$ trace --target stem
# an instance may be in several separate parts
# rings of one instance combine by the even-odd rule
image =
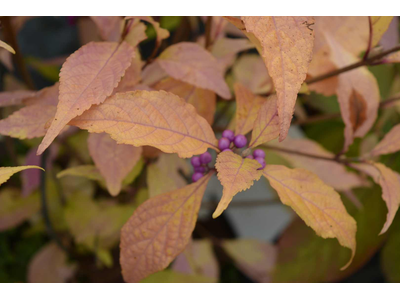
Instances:
[[[366,51],[363,57],[363,59],[364,61],[368,59],[368,56],[370,52],[372,45],[373,30],[372,21],[370,16],[368,16],[369,24],[369,35],[368,46]]]
[[[20,73],[23,80],[29,89],[34,90],[35,90],[35,87],[31,77],[27,68],[20,50],[14,30],[11,23],[10,17],[2,17],[2,22],[4,25],[4,33],[6,40],[14,49],[16,53],[17,54],[13,55],[13,59]]]
[[[211,44],[211,38],[212,20],[212,16],[208,16],[206,21],[205,30],[205,48],[208,49]]]
[[[50,218],[47,204],[46,185],[46,176],[45,172],[41,172],[40,180],[40,184],[42,213],[45,223],[46,229],[48,234],[56,243],[60,248],[66,252],[68,252],[68,251],[62,243],[52,226]],[[42,154],[41,159],[41,167],[44,168],[46,167],[46,163],[47,159],[48,151],[46,151]]]
[[[398,46],[378,54],[369,58],[350,65],[327,73],[310,79],[305,81],[307,85],[317,82],[333,77],[345,72],[358,68],[358,67],[372,65],[373,63],[389,54],[400,50],[400,45],[398,45]]]

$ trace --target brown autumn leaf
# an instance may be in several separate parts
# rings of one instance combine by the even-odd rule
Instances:
[[[255,120],[253,128],[251,140],[249,146],[251,148],[253,148],[270,141],[278,137],[279,135],[279,120],[277,110],[277,105],[276,103],[277,99],[276,95],[270,95],[267,99],[259,109],[258,114]]]
[[[219,267],[218,262],[214,254],[213,245],[210,240],[204,239],[202,240],[194,240],[188,244],[184,251],[178,256],[172,264],[171,269],[177,272],[189,275],[200,275],[209,278],[211,282],[218,282],[219,276]]]
[[[236,99],[236,124],[235,133],[236,135],[240,134],[245,135],[253,129],[254,123],[262,106],[266,102],[266,98],[254,95],[253,93],[240,83],[235,83],[234,88],[235,95]]]
[[[309,77],[315,77],[332,71],[338,68],[333,62],[331,58],[331,50],[327,40],[329,37],[333,39],[345,49],[349,53],[356,56],[362,51],[366,51],[369,37],[369,30],[368,17],[364,17],[324,16],[322,17],[315,17],[315,39],[312,59],[309,66],[308,73]],[[338,82],[337,76],[318,82],[309,85],[310,90],[329,96],[335,94]]]
[[[159,82],[152,87],[156,90],[163,90],[177,95],[186,100],[186,102],[192,104],[196,109],[197,113],[207,120],[209,124],[213,124],[214,116],[216,109],[216,94],[212,91],[196,87],[187,83],[169,77]]]
[[[167,267],[170,263],[179,253],[183,251],[188,243],[195,225],[202,198],[208,182],[213,173],[209,173],[198,181],[183,188],[157,196],[148,200],[136,209],[131,217],[121,230],[121,246],[120,261],[122,268],[123,277],[126,282],[138,282],[149,275],[162,270]]]
[[[272,79],[277,93],[277,103],[280,126],[280,141],[284,140],[287,135],[290,125],[298,93],[304,80],[305,80],[309,63],[312,57],[314,37],[314,32],[311,26],[314,25],[314,18],[310,17],[242,17],[246,31],[253,34],[259,40],[262,50],[261,54],[267,67],[268,72]]]
[[[384,154],[388,154],[396,152],[400,150],[400,124],[398,124],[391,129],[378,144],[374,147],[370,153],[371,156],[378,156]]]
[[[155,21],[154,20],[152,17],[148,16],[130,16],[125,18],[126,20],[133,19],[139,19],[143,21],[145,21],[153,25],[154,29],[155,30],[157,35],[156,38],[156,49],[161,45],[161,41],[164,39],[168,38],[170,35],[169,31],[161,27],[159,23]]]
[[[135,91],[133,92],[120,93],[108,98],[102,105],[94,106],[81,116],[72,120],[70,124],[95,133],[106,132],[119,143],[128,144],[138,147],[146,145],[155,147],[167,153],[177,153],[180,157],[184,158],[203,153],[209,148],[217,149],[217,141],[212,129],[205,119],[197,114],[194,107],[178,96],[164,91]]]
[[[221,215],[223,211],[227,208],[235,195],[240,192],[249,189],[253,184],[254,180],[259,180],[262,175],[262,170],[258,170],[262,165],[255,160],[246,158],[243,158],[239,155],[229,151],[221,152],[217,157],[215,166],[218,172],[217,176],[223,187],[223,195],[215,211],[212,216],[216,218]]]
[[[309,226],[320,236],[324,238],[337,238],[341,245],[351,249],[352,255],[350,260],[342,269],[346,268],[350,265],[355,254],[356,246],[356,242],[355,238],[356,232],[356,223],[352,217],[348,214],[340,198],[340,196],[334,189],[327,185],[314,174],[308,170],[300,169],[290,169],[284,166],[276,165],[268,165],[263,169],[263,174],[268,180],[271,185],[276,191],[284,204],[290,206],[304,221]]]
[[[338,76],[338,84],[337,89],[338,101],[340,105],[342,117],[345,124],[345,142],[343,150],[347,151],[348,147],[352,144],[355,137],[363,137],[369,131],[376,119],[380,98],[379,90],[377,82],[375,78],[366,67],[361,67],[350,71],[343,73]],[[356,57],[344,49],[338,42],[327,36],[326,38],[331,49],[332,59],[338,68],[341,68],[358,61]]]
[[[128,43],[134,48],[138,46],[140,42],[147,39],[146,30],[146,26],[138,19],[133,19],[129,25],[129,31],[124,40]]]
[[[69,264],[67,255],[55,242],[51,242],[43,247],[38,251],[30,262],[28,268],[28,282],[33,283],[63,283],[68,281],[74,274],[76,270],[77,266],[74,264]]]
[[[385,233],[393,222],[395,216],[400,204],[400,174],[392,170],[384,165],[380,163],[373,162],[369,162],[369,164],[359,164],[354,167],[370,176],[371,176],[375,183],[380,185],[382,189],[382,197],[386,204],[388,211],[386,221],[380,233],[381,234]]]
[[[255,94],[265,94],[271,92],[272,88],[272,81],[269,75],[265,65],[262,59],[259,55],[255,54],[246,54],[240,56],[233,67],[232,71],[235,81],[239,82],[249,89]]]
[[[92,19],[98,28],[100,33],[101,38],[106,41],[114,42],[118,42],[120,38],[123,27],[123,21],[121,17],[117,16],[91,16],[90,18]]]
[[[161,53],[157,60],[160,67],[169,75],[174,78],[188,83],[200,88],[212,90],[226,100],[231,98],[231,94],[223,76],[224,71],[214,56],[198,44],[187,42],[180,42],[169,47]]]
[[[222,242],[222,247],[235,262],[239,269],[256,282],[265,283],[271,282],[271,273],[275,266],[275,262],[277,257],[277,250],[274,245],[261,241],[253,239],[236,239],[234,240],[226,240]]]
[[[337,190],[344,191],[357,187],[364,186],[365,182],[354,172],[349,172],[344,165],[332,160],[317,159],[300,155],[293,154],[282,151],[276,151],[277,154],[289,162],[292,167],[297,168],[304,168],[316,174],[323,182]],[[274,146],[291,151],[296,151],[327,158],[334,158],[336,155],[323,148],[320,144],[312,140],[304,138],[293,139],[288,137],[284,142],[273,144]]]
[[[91,156],[97,168],[105,179],[109,193],[115,197],[120,193],[122,187],[122,183],[124,179],[134,167],[141,157],[142,152],[142,148],[129,145],[119,144],[106,133],[93,133],[89,135],[88,142],[88,148]]]
[[[60,75],[59,101],[55,117],[51,125],[38,149],[38,154],[41,154],[52,142],[67,124],[71,120],[75,117],[80,115],[87,110],[94,104],[100,104],[110,95],[131,63],[132,58],[134,54],[134,49],[124,41],[120,44],[112,42],[92,42],[82,47],[70,56],[63,65]]]
[[[150,198],[154,197],[161,194],[172,191],[176,189],[183,188],[187,184],[185,180],[180,173],[181,172],[187,176],[189,176],[191,170],[189,166],[186,161],[180,158],[175,154],[169,154],[163,153],[158,156],[158,160],[154,163],[148,165],[147,170],[147,184]]]

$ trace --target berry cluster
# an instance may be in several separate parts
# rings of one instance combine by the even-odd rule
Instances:
[[[262,167],[258,170],[264,169],[266,165],[265,160],[265,153],[264,151],[260,149],[255,149],[252,155],[249,155],[245,158],[254,159],[262,165]]]
[[[191,163],[194,169],[194,172],[192,176],[192,181],[195,182],[202,178],[204,175],[208,170],[208,164],[212,161],[212,157],[210,153],[209,152],[205,152],[199,156],[193,156],[191,159]]]
[[[242,148],[246,146],[247,144],[247,138],[243,135],[237,135],[235,136],[234,132],[230,130],[224,130],[222,134],[222,138],[218,141],[218,146],[221,151],[232,151],[231,146],[231,142],[237,148]]]

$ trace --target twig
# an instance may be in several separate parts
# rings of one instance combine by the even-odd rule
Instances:
[[[327,73],[307,80],[305,82],[309,85],[313,83],[317,82],[336,76],[340,74],[357,68],[363,66],[372,65],[373,63],[389,54],[400,50],[400,45],[398,45],[398,46],[378,54],[369,58],[350,65]]]
[[[369,16],[368,15],[369,25],[369,35],[368,46],[366,51],[363,57],[364,62],[366,59],[367,61],[372,45],[373,29],[371,17]]]
[[[205,48],[208,49],[211,44],[211,40],[212,22],[212,16],[208,16],[206,21],[205,30]]]
[[[25,63],[18,44],[14,30],[11,23],[10,17],[2,17],[2,22],[4,25],[4,30],[5,38],[9,44],[13,47],[16,53],[13,55],[13,59],[18,69],[23,80],[29,89],[34,90],[35,90],[35,87],[31,77]]]
[[[41,205],[42,215],[44,219],[46,228],[48,234],[56,243],[61,249],[68,253],[68,251],[59,238],[54,229],[52,226],[50,218],[47,204],[46,183],[46,176],[45,172],[41,172],[40,181],[41,201]],[[46,167],[46,163],[47,159],[48,151],[46,151],[42,154],[41,159],[41,167],[44,168]]]
[[[302,125],[315,123],[317,122],[329,120],[337,118],[341,116],[340,112],[336,113],[312,116],[304,120],[297,120],[292,123],[295,125]],[[392,103],[400,100],[400,94],[399,96],[395,96],[381,101],[379,105],[379,108],[384,108],[389,107]]]

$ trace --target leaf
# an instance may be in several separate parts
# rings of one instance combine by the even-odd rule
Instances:
[[[382,189],[382,197],[386,204],[388,210],[387,217],[386,221],[380,233],[378,234],[382,234],[386,232],[392,223],[400,204],[400,175],[396,172],[390,169],[381,163],[369,162],[369,164],[359,164],[354,167],[371,176],[375,183],[379,184]]]
[[[350,212],[356,220],[357,226],[356,240],[357,248],[357,252],[351,265],[345,270],[340,270],[340,267],[348,261],[349,254],[347,249],[341,246],[336,240],[330,239],[324,239],[320,237],[299,218],[298,218],[284,231],[277,244],[277,251],[278,255],[276,265],[272,275],[274,282],[299,282],[303,283],[308,282],[340,282],[358,271],[371,260],[380,249],[385,239],[384,235],[377,236],[381,228],[381,222],[385,220],[386,208],[381,199],[379,187],[375,186],[372,188],[356,189],[356,196],[362,201],[363,209],[359,210],[352,205],[348,206]],[[345,201],[346,205],[350,201]]]
[[[13,138],[26,139],[30,139],[44,136],[47,130],[46,127],[46,123],[54,117],[56,112],[56,106],[52,105],[46,105],[39,104],[35,105],[31,105],[23,108],[15,112],[7,118],[0,121],[0,134],[13,137]]]
[[[207,277],[199,275],[189,275],[178,272],[171,270],[168,269],[151,275],[145,279],[140,282],[143,283],[209,283],[210,279]]]
[[[124,223],[127,221],[134,210],[135,206],[131,204],[120,205],[113,202],[107,201],[96,202],[89,196],[84,194],[80,191],[71,195],[65,209],[65,217],[69,230],[74,237],[76,243],[83,245],[93,251],[98,247],[100,249],[110,249],[118,243],[120,230]]]
[[[0,47],[1,47],[5,49],[11,53],[14,54],[16,53],[14,49],[11,46],[4,42],[0,40]]]
[[[236,126],[235,133],[236,135],[240,134],[245,135],[253,129],[254,123],[256,119],[261,107],[265,102],[266,99],[262,97],[254,95],[254,94],[240,83],[235,83],[234,88],[235,95],[236,99]]]
[[[6,189],[8,188],[0,190],[0,231],[4,231],[17,226],[21,224],[26,220],[39,211],[40,207],[40,199],[37,193],[25,198],[22,198],[19,191],[15,189]]]
[[[179,171],[183,172],[184,174],[189,175],[190,169],[188,165],[185,160],[181,159],[175,154],[168,154],[162,153],[158,158],[157,163],[149,164],[147,168],[147,184],[149,192],[149,196],[152,197],[184,187],[186,183],[185,179],[180,175]]]
[[[338,86],[336,91],[338,96],[338,101],[340,105],[342,117],[345,124],[345,144],[343,150],[346,151],[353,141],[355,137],[363,137],[369,131],[376,119],[380,98],[378,85],[374,76],[370,73],[366,67],[361,67],[350,71],[343,73],[338,76]],[[341,68],[358,61],[357,58],[343,48],[338,42],[327,36],[328,42],[332,51],[332,59],[338,68]]]
[[[223,98],[226,99],[231,99],[231,94],[223,76],[223,70],[218,63],[217,59],[214,57],[206,50],[198,44],[186,42],[179,43],[169,47],[161,53],[157,60],[158,63],[165,72],[170,76],[178,80],[180,80],[200,88],[212,90]]]
[[[125,41],[131,45],[133,47],[137,47],[142,41],[147,39],[146,30],[146,26],[138,19],[134,19],[130,25],[129,31],[125,38]]]
[[[200,275],[209,278],[209,282],[217,282],[219,279],[219,267],[217,259],[216,259],[211,241],[203,239],[205,240],[195,240],[188,244],[186,248],[175,260],[172,265],[172,270],[188,275]]]
[[[90,165],[82,165],[80,166],[79,166],[68,168],[62,171],[57,174],[57,178],[62,178],[66,176],[74,176],[83,177],[88,179],[95,180],[101,182],[105,184],[105,180],[101,174],[100,173],[96,166]]]
[[[376,46],[388,28],[393,18],[394,17],[386,16],[371,16],[370,19],[372,27],[372,40],[371,47],[372,47]]]
[[[246,54],[240,56],[235,64],[232,69],[233,75],[236,81],[241,83],[255,94],[264,94],[270,92],[272,88],[272,82],[265,65],[262,60],[261,56],[254,54]]]
[[[123,92],[135,90],[138,84],[141,80],[141,73],[142,63],[140,53],[136,48],[132,60],[131,65],[127,68],[123,77],[117,87],[117,88],[114,89],[113,94],[120,92]]]
[[[20,91],[0,92],[0,107],[3,107],[22,104],[23,100],[36,94],[35,93],[34,91],[24,90],[20,90]]]
[[[276,101],[277,99],[276,95],[271,95],[263,104],[259,109],[257,116],[254,122],[251,141],[250,140],[249,148],[254,148],[261,144],[272,140],[278,137],[279,133],[279,122],[278,118]]]
[[[272,79],[277,93],[277,102],[280,127],[280,142],[286,137],[289,129],[297,96],[302,84],[306,77],[308,66],[312,56],[314,37],[314,33],[311,27],[314,23],[313,17],[242,17],[247,32],[252,33],[260,42],[262,49],[261,54],[267,67],[268,72]]]
[[[245,26],[244,21],[237,17],[225,16],[224,19],[228,21],[237,28],[246,36],[248,37],[251,42],[255,45],[259,53],[261,54],[263,50],[260,42],[252,32],[247,31]]]
[[[177,255],[184,250],[190,238],[195,225],[202,198],[207,184],[213,173],[212,172],[198,181],[183,188],[157,196],[146,201],[137,209],[122,229],[121,234],[121,246],[120,261],[122,268],[123,277],[126,282],[138,282],[149,275],[166,268]]]
[[[247,39],[235,39],[222,37],[222,38],[217,39],[212,48],[211,52],[217,59],[224,70],[228,69],[234,62],[236,57],[238,53],[246,50],[254,48],[254,45]]]
[[[124,179],[134,167],[141,157],[142,151],[142,147],[134,147],[130,145],[117,144],[117,142],[111,138],[108,134],[104,133],[99,134],[93,133],[89,135],[88,142],[88,148],[91,156],[96,166],[106,181],[108,192],[115,197],[120,193],[122,187],[122,183]]]
[[[103,40],[114,42],[118,42],[120,38],[123,26],[123,21],[121,17],[117,16],[91,16],[90,18],[94,21],[100,32],[100,36],[101,36]]]
[[[186,100],[186,102],[192,104],[195,108],[198,114],[207,120],[209,124],[213,124],[214,116],[216,109],[216,97],[215,93],[209,90],[198,88],[194,86],[178,80],[169,77],[157,83],[154,87],[155,90],[163,90],[177,95]]]
[[[342,269],[346,269],[351,263],[354,257],[356,248],[356,242],[355,238],[356,232],[356,223],[353,218],[349,215],[341,201],[340,196],[335,190],[324,183],[315,175],[308,170],[300,169],[289,169],[283,166],[273,165],[267,165],[264,169],[263,174],[269,181],[271,185],[276,191],[284,204],[290,206],[304,221],[309,226],[320,236],[324,238],[337,238],[341,245],[352,250],[352,255],[350,260]]]
[[[89,111],[71,121],[70,124],[97,133],[106,132],[119,143],[130,144],[137,147],[147,145],[155,147],[167,153],[175,153],[184,158],[203,153],[210,147],[216,150],[217,141],[212,129],[205,119],[197,115],[193,106],[185,102],[185,100],[173,94],[162,91],[136,91],[132,92],[120,93],[109,98],[101,105],[92,107]]]
[[[58,82],[53,85],[48,87],[44,88],[30,96],[23,99],[23,104],[28,106],[29,105],[39,105],[57,106],[58,102],[59,90],[59,84]]]
[[[370,153],[371,156],[378,156],[384,154],[388,154],[396,152],[400,150],[400,124],[398,124],[391,129],[378,144],[374,147]]]
[[[278,150],[275,152],[289,162],[292,167],[297,168],[303,168],[310,171],[316,175],[326,184],[340,191],[349,190],[353,188],[366,185],[365,183],[356,173],[348,171],[343,164],[338,163],[334,161],[319,159],[293,154]],[[288,137],[286,140],[280,143],[276,143],[278,149],[280,148],[292,151],[297,151],[327,158],[334,158],[336,155],[323,148],[320,144],[312,140],[304,138],[300,139],[293,139]]]
[[[240,192],[249,189],[253,184],[253,180],[259,180],[262,174],[262,170],[257,170],[262,166],[255,160],[241,157],[241,156],[232,152],[227,151],[225,152],[221,152],[217,157],[215,166],[218,172],[218,178],[223,187],[223,195],[213,215],[213,218],[217,218],[228,206],[234,196]]]
[[[256,282],[265,283],[271,282],[271,273],[274,267],[277,255],[277,251],[276,247],[268,243],[253,239],[239,239],[235,240],[227,240],[223,241],[222,246],[223,248],[236,263],[239,269],[249,277]]]
[[[161,28],[159,23],[155,21],[154,20],[152,17],[148,16],[139,16],[141,17],[135,16],[131,16],[133,17],[127,17],[124,19],[134,19],[136,18],[147,22],[153,25],[154,29],[155,30],[157,35],[156,40],[156,49],[161,45],[161,41],[164,39],[168,38],[170,36],[169,31],[163,28]]]
[[[62,283],[66,282],[71,279],[77,269],[77,265],[73,264],[68,264],[68,258],[66,254],[55,242],[51,242],[46,245],[39,250],[30,262],[28,268],[28,283]]]
[[[383,273],[389,282],[396,283],[400,282],[400,271],[399,267],[400,257],[400,253],[398,250],[400,246],[400,223],[398,219],[397,222],[394,222],[387,240],[381,251],[380,255],[380,259]]]
[[[28,169],[37,168],[35,169],[40,169],[44,171],[44,169],[40,167],[36,166],[20,166],[18,167],[0,167],[0,185],[1,185],[7,181],[11,176],[18,172]]]
[[[60,75],[59,101],[55,117],[51,125],[38,149],[38,154],[41,154],[51,143],[61,131],[68,122],[88,109],[94,104],[100,104],[110,95],[131,63],[134,52],[133,48],[125,42],[121,44],[109,42],[104,42],[96,43],[92,42],[82,47],[70,56],[63,65]]]

